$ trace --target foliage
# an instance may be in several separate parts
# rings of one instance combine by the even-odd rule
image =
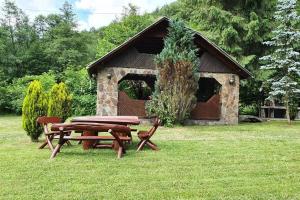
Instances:
[[[61,83],[53,85],[53,86],[49,94],[48,107],[48,116],[54,116],[62,118],[64,121],[69,117],[71,116],[72,98],[66,86],[62,81]]]
[[[239,114],[242,115],[250,115],[257,116],[258,114],[258,109],[259,109],[256,104],[249,105],[245,105],[243,104],[239,106]]]
[[[32,81],[29,86],[23,103],[22,112],[22,122],[23,128],[27,133],[30,137],[32,141],[38,141],[39,136],[42,134],[42,129],[40,125],[38,125],[36,121],[39,116],[43,116],[46,115],[47,111],[47,99],[40,81]]]
[[[1,92],[0,101],[0,110],[7,112],[11,112],[17,114],[21,114],[23,101],[26,94],[26,91],[28,86],[32,81],[37,80],[41,83],[43,88],[45,92],[48,92],[54,84],[55,82],[55,75],[50,71],[51,72],[40,74],[42,75],[36,76],[32,76],[28,75],[21,78],[16,78],[12,80],[12,83],[8,84],[7,83],[1,87],[1,84],[0,87]]]
[[[152,15],[147,14],[143,15],[138,15],[138,8],[136,7],[128,7],[130,8],[125,8],[125,12],[120,20],[116,20],[108,26],[102,29],[101,32],[101,36],[98,42],[97,52],[97,56],[100,57],[104,56],[107,53],[117,46],[121,44],[134,35],[145,28],[152,23],[154,19]]]
[[[119,87],[118,90],[120,91],[124,91],[129,97],[133,99],[137,99],[148,100],[152,93],[152,91],[150,87],[143,81],[135,80],[124,80],[119,83]]]
[[[92,80],[89,76],[86,69],[74,70],[71,68],[69,68],[63,72],[64,76],[63,80],[72,94],[73,99],[72,100],[72,111],[73,115],[81,116],[82,115],[95,115],[96,107],[96,84],[95,80]]]
[[[85,65],[95,57],[96,51],[96,46],[95,42],[97,32],[92,30],[89,32],[78,32],[76,29],[76,23],[71,4],[65,3],[58,14],[50,14],[47,16],[40,15],[35,18],[33,23],[29,23],[29,19],[22,10],[17,7],[13,1],[5,0],[2,7],[2,11],[3,15],[0,16],[0,68],[4,73],[6,81],[10,82],[15,78],[23,77],[25,75],[38,75],[51,69],[57,73],[58,79],[60,74],[68,65],[76,66]]]
[[[260,65],[258,59],[260,57],[264,54],[267,48],[260,42],[268,38],[272,27],[276,26],[272,20],[272,16],[274,11],[276,0],[176,0],[178,1],[165,6],[155,14],[164,15],[173,19],[181,19],[190,27],[199,32],[225,50],[253,74],[253,79],[246,80],[242,81],[240,92],[240,101],[247,104],[256,104],[257,106],[261,104],[266,96],[265,92],[260,90],[261,84],[266,80],[259,68]]]
[[[272,36],[271,40],[264,42],[265,45],[272,47],[272,50],[270,54],[261,58],[264,64],[260,69],[271,71],[272,73],[268,80],[271,85],[271,89],[270,96],[275,97],[285,104],[286,108],[286,115],[289,122],[290,122],[290,107],[292,103],[292,100],[298,97],[299,99],[300,89],[299,83],[300,75],[300,61],[299,63],[300,54],[295,45],[299,44],[300,38],[300,32],[298,28],[297,30],[296,24],[300,19],[296,11],[296,0],[278,0],[277,9],[275,13],[274,18],[278,24],[277,28],[272,31]]]
[[[170,24],[168,36],[164,39],[164,48],[160,54],[156,56],[156,61],[159,73],[156,90],[152,98],[152,102],[147,105],[150,112],[159,116],[163,122],[169,125],[176,123],[182,123],[188,117],[196,102],[195,91],[197,91],[198,85],[196,74],[196,71],[199,61],[196,54],[197,50],[193,42],[194,32],[185,27],[184,23],[179,21],[172,21]]]

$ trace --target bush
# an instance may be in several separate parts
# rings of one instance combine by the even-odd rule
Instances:
[[[36,121],[39,116],[41,116],[46,115],[47,111],[47,99],[42,87],[41,82],[36,80],[36,81],[31,82],[29,86],[23,103],[22,112],[22,122],[23,128],[27,133],[30,137],[32,141],[36,142],[41,134],[42,134],[42,127],[38,125]]]
[[[69,68],[64,71],[64,79],[63,79],[68,88],[71,92],[73,97],[72,106],[72,113],[75,115],[94,115],[96,111],[96,84],[94,80],[90,79],[86,69],[84,68],[80,70],[75,70],[71,68]]]
[[[48,112],[48,116],[54,116],[62,118],[64,120],[71,116],[72,98],[72,96],[70,95],[68,90],[65,84],[61,82],[62,83],[56,84],[54,85],[51,90],[49,94]]]
[[[250,105],[240,105],[239,110],[239,114],[242,115],[250,115],[257,116],[258,114],[258,106],[254,104]]]
[[[155,59],[159,73],[158,79],[156,85],[156,91],[152,96],[152,102],[147,105],[148,110],[151,114],[155,114],[161,119],[163,123],[170,125],[176,123],[183,123],[189,116],[191,111],[196,104],[196,99],[195,92],[198,88],[198,78],[196,73],[199,62],[197,55],[198,50],[194,44],[193,40],[194,38],[194,32],[184,26],[184,23],[177,21],[172,21],[170,24],[168,36],[164,39],[164,48],[160,54]]]
[[[163,124],[168,127],[172,127],[175,123],[176,119],[176,113],[174,109],[172,107],[173,104],[169,102],[172,102],[172,95],[165,93],[169,91],[163,91],[158,95],[154,93],[151,100],[147,102],[146,107],[149,114],[149,115],[153,114],[159,116],[159,117],[162,121]]]

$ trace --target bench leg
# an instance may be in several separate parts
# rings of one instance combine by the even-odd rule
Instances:
[[[53,135],[49,136],[46,136],[46,138],[44,142],[39,148],[39,149],[43,149],[44,147],[48,145],[51,151],[55,150],[54,149],[53,144],[52,146],[52,141],[54,137]]]
[[[54,136],[50,136],[50,139],[48,136],[46,139],[49,147],[52,152],[53,152],[54,148],[52,144],[52,141]]]
[[[146,144],[153,150],[158,150],[157,146],[153,144],[153,143],[148,141]]]
[[[148,142],[157,147],[158,146],[149,139]]]
[[[66,141],[61,142],[63,143],[58,143],[54,150],[53,151],[51,155],[50,159],[52,159],[56,156],[59,151],[60,153],[60,150],[63,145]]]
[[[137,152],[143,149],[144,145],[146,144],[147,140],[143,140],[143,142],[142,140],[137,150]]]
[[[46,139],[40,147],[39,145],[39,149],[43,149],[48,143]]]
[[[118,158],[119,160],[122,156],[123,152],[123,148],[120,146],[119,145],[118,154]]]
[[[143,140],[140,140],[138,144],[137,143],[137,147],[139,147]]]

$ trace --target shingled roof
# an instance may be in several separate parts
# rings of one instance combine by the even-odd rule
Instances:
[[[88,65],[87,69],[90,75],[97,73],[97,69],[104,64],[130,47],[134,43],[140,39],[144,35],[148,33],[154,29],[158,27],[164,27],[166,31],[170,23],[170,19],[166,17],[162,17],[152,24],[123,43],[102,57]],[[195,33],[195,41],[197,41],[197,45],[204,49],[214,56],[218,57],[222,63],[233,71],[237,74],[243,79],[251,77],[251,73],[243,67],[234,59],[227,53],[215,44],[210,41],[199,32],[193,30]]]

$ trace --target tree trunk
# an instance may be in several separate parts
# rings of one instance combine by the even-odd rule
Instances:
[[[289,103],[287,103],[286,106],[286,117],[289,125],[290,123],[291,125],[291,121],[289,107]]]

